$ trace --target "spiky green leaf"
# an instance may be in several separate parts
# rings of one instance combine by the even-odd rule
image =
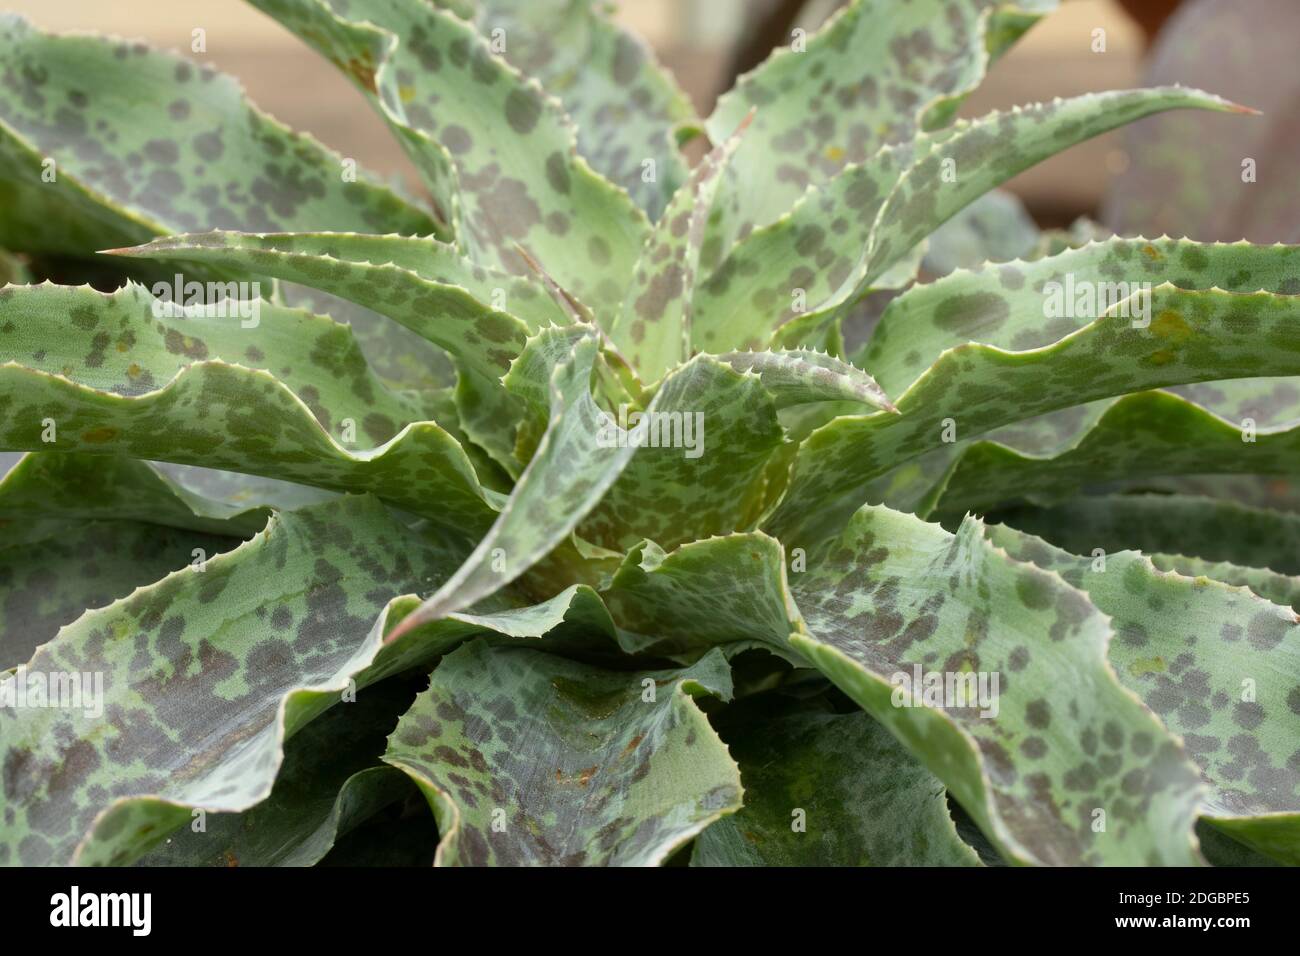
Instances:
[[[487,527],[494,514],[493,498],[483,489],[465,452],[451,435],[423,416],[413,397],[393,393],[376,380],[344,327],[315,316],[261,302],[257,329],[243,329],[239,318],[154,316],[154,299],[134,285],[105,296],[90,289],[47,286],[0,290],[0,325],[19,359],[0,366],[0,448],[110,453],[248,472],[344,491],[373,491],[411,510],[469,530]]]
[[[234,80],[176,56],[153,51],[142,44],[85,35],[56,36],[36,30],[19,17],[0,17],[0,53],[5,79],[0,97],[0,244],[16,250],[84,255],[109,245],[133,245],[159,234],[211,228],[267,230],[353,229],[380,232],[431,232],[436,226],[426,214],[367,178],[348,175],[343,158],[255,109]]]
[[[492,52],[489,42],[468,23],[421,0],[358,0],[330,5],[320,0],[249,0],[253,5],[274,17],[343,69],[370,99],[419,168],[455,228],[458,245],[474,260],[521,275],[529,271],[515,248],[522,245],[580,298],[612,316],[648,228],[645,216],[625,192],[598,175],[578,156],[572,124],[554,100]]]
[[[857,512],[843,532],[809,553],[806,573],[792,576],[792,591],[807,624],[807,635],[793,635],[792,644],[912,751],[947,787],[1004,856],[1014,861],[1056,864],[1193,864],[1198,858],[1192,833],[1201,794],[1196,771],[1174,737],[1117,682],[1105,659],[1112,632],[1107,618],[1079,591],[1052,573],[1012,559],[985,540],[980,522],[968,519],[955,536],[908,515],[869,506]]]
[[[1195,579],[1157,570],[1147,558],[1134,552],[1111,553],[1104,558],[1076,557],[1003,525],[988,528],[989,539],[1016,557],[1060,574],[1086,591],[1097,607],[1111,617],[1116,633],[1107,653],[1121,682],[1139,694],[1169,728],[1180,736],[1212,790],[1201,812],[1227,832],[1261,852],[1293,864],[1300,863],[1300,706],[1300,627],[1295,612],[1263,600],[1246,590],[1203,578]],[[1104,728],[1101,737],[1084,738],[1083,745],[1094,749],[1096,769],[1107,750]]]
[[[559,99],[577,127],[578,150],[600,174],[627,190],[653,221],[658,221],[669,199],[690,173],[678,148],[679,140],[691,133],[698,120],[693,106],[671,76],[655,62],[654,53],[644,41],[612,21],[604,4],[591,0],[476,0],[478,26],[491,42],[500,44],[504,58]]]

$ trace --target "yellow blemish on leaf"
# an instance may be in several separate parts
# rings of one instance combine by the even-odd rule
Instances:
[[[825,150],[825,157],[832,162],[841,162],[845,156],[845,150],[840,147],[832,145]]]
[[[1179,313],[1172,310],[1165,310],[1158,314],[1151,324],[1151,331],[1161,338],[1180,343],[1191,335],[1191,329],[1188,324]]]
[[[126,353],[129,349],[129,345],[123,341],[119,341],[116,346],[116,348],[119,352]]]
[[[399,86],[399,97],[404,104],[409,103],[415,98],[416,92],[415,87],[408,85]]]
[[[133,363],[127,368],[127,373],[130,378],[137,378],[141,373],[141,369],[137,363]]]
[[[1143,253],[1149,258],[1153,260],[1159,260],[1164,258],[1163,254],[1158,251],[1153,245],[1147,244],[1142,249]]]
[[[1176,354],[1171,350],[1165,349],[1152,354],[1150,357],[1150,361],[1153,365],[1162,366],[1173,362],[1176,358]]]
[[[117,429],[106,426],[102,426],[85,432],[81,435],[82,440],[89,443],[102,443],[110,441],[116,437],[118,433]]]
[[[1166,664],[1162,657],[1157,656],[1149,659],[1138,659],[1132,662],[1129,666],[1130,674],[1135,677],[1140,677],[1147,674],[1162,673],[1166,670]]]

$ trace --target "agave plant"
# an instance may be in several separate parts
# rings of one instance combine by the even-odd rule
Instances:
[[[1294,247],[1063,234],[1031,239],[1036,251],[914,284],[931,233],[993,228],[962,211],[1019,171],[1077,142],[1165,109],[1251,112],[1205,92],[1176,87],[1100,93],[956,120],[989,65],[1054,5],[1050,0],[857,0],[740,79],[703,122],[643,46],[585,0],[251,0],[348,74],[420,171],[427,195],[412,197],[256,110],[232,81],[201,64],[119,40],[46,34],[13,17],[0,20],[0,244],[11,283],[0,292],[0,449],[27,452],[0,484],[1,862],[27,864],[411,862],[444,864],[1168,864],[1300,858],[1300,656],[1292,515],[1255,509],[1225,480],[1221,498],[1088,494],[1099,484],[1204,475],[1287,475],[1295,462],[1300,252]],[[894,296],[874,325],[861,319],[880,291]]]

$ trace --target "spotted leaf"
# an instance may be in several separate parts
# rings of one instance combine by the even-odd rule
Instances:
[[[559,99],[577,127],[578,149],[597,172],[626,189],[654,222],[659,219],[669,198],[690,174],[678,148],[679,141],[694,132],[698,121],[692,104],[670,75],[655,62],[654,53],[643,40],[618,26],[596,0],[477,0],[476,23],[492,44],[501,46],[504,58]]]
[[[731,696],[731,678],[723,656],[717,651],[687,670],[650,672],[606,671],[534,651],[473,642],[444,659],[391,738],[385,760],[407,773],[427,796],[442,835],[435,862],[439,865],[657,865],[711,822],[740,808],[740,772],[691,695]]]
[[[192,261],[298,282],[366,306],[390,318],[446,350],[468,369],[491,379],[500,377],[521,349],[529,329],[524,322],[504,310],[513,290],[521,301],[535,300],[548,318],[553,316],[543,295],[523,281],[512,283],[500,276],[500,295],[495,295],[488,272],[479,270],[480,279],[474,280],[474,268],[432,240],[395,240],[388,242],[364,236],[247,236],[240,234],[214,233],[193,236],[166,237],[132,249],[112,250],[116,254],[136,257]],[[419,272],[406,266],[410,259],[419,255],[418,246],[425,247],[426,264]],[[444,276],[454,281],[472,279],[471,289],[444,281]],[[545,322],[533,312],[535,322]]]
[[[984,512],[1001,503],[1022,502],[1049,504],[1066,499],[1084,484],[1165,475],[1196,474],[1221,475],[1233,474],[1292,475],[1300,446],[1300,425],[1261,429],[1249,435],[1239,422],[1227,422],[1200,406],[1167,392],[1147,392],[1127,396],[1110,405],[1081,437],[1062,448],[1040,455],[1023,453],[996,441],[978,441],[965,450],[935,487],[921,509],[927,513],[947,518],[968,511]]]
[[[579,535],[593,543],[622,552],[645,537],[671,548],[682,542],[754,526],[767,507],[771,493],[769,468],[786,447],[785,433],[778,418],[775,399],[756,375],[740,372],[709,356],[701,355],[670,372],[647,405],[645,418],[633,420],[634,409],[627,407],[628,441],[637,450],[596,508],[578,526]]]
[[[739,812],[715,822],[696,839],[692,866],[977,866],[977,854],[959,838],[947,807],[944,786],[878,723],[864,713],[839,714],[807,705],[769,712],[727,711],[719,718],[720,732],[740,767],[746,803]]]
[[[491,50],[490,42],[453,14],[416,0],[250,0],[339,65],[372,101],[418,167],[454,225],[458,244],[473,260],[519,274],[529,273],[515,246],[523,246],[584,301],[613,315],[648,227],[645,216],[626,193],[599,175],[579,156],[571,121],[535,82],[530,83]]]
[[[688,180],[671,198],[662,218],[651,233],[638,260],[620,312],[609,330],[611,338],[646,382],[657,382],[667,371],[691,355],[691,308],[705,230],[719,183],[752,117],[751,113],[732,134],[702,160]]]
[[[1300,560],[1294,543],[1300,535],[1300,515],[1251,505],[1239,501],[1184,494],[1133,494],[1081,497],[1048,508],[1009,508],[1000,513],[1000,519],[1020,530],[1042,537],[1066,550],[1089,555],[1095,547],[1106,551],[1137,550],[1153,555],[1170,552],[1203,559],[1271,569],[1286,575],[1300,574]]]
[[[1224,561],[1209,561],[1202,558],[1155,553],[1148,556],[1154,566],[1161,571],[1170,571],[1189,578],[1207,578],[1236,587],[1245,587],[1266,601],[1300,611],[1300,577],[1282,574],[1262,567],[1248,567]]]
[[[1143,117],[1175,109],[1197,109],[1239,113],[1252,111],[1209,94],[1176,86],[1143,90],[1113,91],[1017,107],[1008,112],[997,112],[973,121],[960,121],[951,128],[920,138],[906,150],[907,165],[890,190],[873,225],[868,245],[860,251],[834,246],[856,257],[844,282],[828,300],[800,314],[784,312],[778,318],[787,323],[773,340],[792,345],[839,317],[840,309],[872,287],[874,280],[912,253],[922,240],[966,206],[1016,174],[1073,145]]]
[[[0,336],[13,343],[13,359],[0,367],[0,448],[19,450],[109,453],[245,472],[343,491],[375,491],[409,509],[468,531],[487,527],[495,513],[495,499],[481,485],[465,452],[453,437],[433,422],[423,421],[408,396],[393,393],[375,380],[344,327],[311,315],[261,302],[257,329],[243,329],[239,319],[154,316],[154,299],[134,285],[107,296],[91,289],[49,286],[9,288],[0,292]]]
[[[1104,560],[1071,555],[1004,526],[988,528],[990,540],[1013,555],[1059,574],[1086,591],[1097,607],[1111,617],[1116,633],[1107,653],[1121,682],[1140,695],[1171,731],[1179,735],[1211,788],[1201,812],[1217,827],[1262,853],[1292,864],[1300,863],[1300,751],[1295,744],[1300,727],[1300,627],[1295,612],[1255,596],[1245,589],[1157,570],[1145,556],[1129,551],[1108,554]],[[1099,758],[1107,746],[1104,739],[1084,739]]]
[[[447,538],[403,525],[372,497],[347,497],[274,517],[268,527],[236,550],[212,559],[202,572],[187,568],[72,623],[9,680],[30,682],[64,674],[100,675],[99,691],[72,707],[23,706],[35,698],[6,696],[0,710],[6,814],[0,825],[0,857],[6,862],[129,863],[193,818],[192,808],[214,813],[243,812],[268,797],[283,755],[281,742],[356,689],[436,657],[476,634],[494,632],[512,639],[540,637],[539,627],[563,623],[580,595],[558,597],[540,613],[515,596],[502,594],[474,608],[475,613],[430,623],[398,642],[385,644],[382,636],[419,601],[408,593],[435,588],[460,564],[465,552]]]
[[[975,342],[948,348],[895,401],[902,415],[841,416],[811,434],[800,446],[788,492],[768,525],[780,529],[784,543],[796,528],[830,527],[864,497],[863,486],[898,465],[943,446],[1057,409],[1152,387],[1217,379],[1297,374],[1300,364],[1290,347],[1300,298],[1270,293],[1237,294],[1216,290],[1181,290],[1164,283],[1138,298],[1149,307],[1150,322],[1128,307],[1119,307],[1050,343],[1019,352]],[[898,394],[884,364],[877,378],[891,394]],[[910,353],[909,341],[899,341],[898,350]],[[819,505],[816,515],[807,514],[812,501]]]
[[[721,142],[750,109],[758,108],[754,134],[737,158],[735,177],[738,211],[721,240],[727,245],[737,236],[778,219],[811,186],[819,186],[853,164],[864,163],[883,145],[908,141],[925,129],[948,121],[961,99],[981,82],[991,55],[999,54],[1038,17],[1055,6],[1054,0],[1003,4],[1004,12],[1024,11],[1023,20],[998,15],[991,0],[931,0],[902,4],[881,0],[854,0],[810,37],[810,23],[799,22],[788,43],[721,97],[705,127],[715,142]]]
[[[210,228],[263,230],[324,229],[429,233],[436,225],[427,214],[365,176],[346,176],[345,160],[304,134],[294,133],[251,105],[233,79],[174,55],[151,50],[142,44],[83,35],[58,36],[40,32],[15,15],[0,16],[0,61],[4,62],[0,112],[0,244],[15,250],[84,255],[110,245],[133,245],[160,234]]]
[[[352,701],[328,710],[288,741],[274,785],[267,799],[240,813],[206,813],[203,830],[183,826],[137,863],[143,866],[213,866],[220,867],[307,866],[317,864],[340,839],[382,810],[419,796],[401,773],[379,763],[386,737],[414,696],[415,688],[397,679],[368,687]]]
[[[824,353],[806,349],[758,352],[730,352],[717,357],[737,371],[753,371],[772,395],[779,409],[794,405],[823,402],[849,402],[891,411],[897,410],[874,379],[860,368]]]
[[[714,537],[685,544],[668,553],[653,542],[642,542],[630,550],[602,594],[615,620],[637,649],[663,655],[696,655],[720,645],[729,653],[759,647],[799,664],[807,664],[790,646],[789,636],[802,628],[801,617],[788,591],[784,553],[779,542],[760,532]]]
[[[739,241],[697,293],[694,306],[697,345],[715,351],[746,345],[757,348],[771,340],[790,347],[823,334],[848,306],[882,279],[894,265],[910,256],[923,239],[970,203],[1019,172],[1072,145],[1151,113],[1177,108],[1234,109],[1232,104],[1202,92],[1170,88],[1089,95],[1024,107],[964,122],[904,145],[885,147],[865,162],[849,166],[803,196],[788,214]]]
[[[1198,859],[1193,829],[1202,792],[1195,766],[1157,719],[1117,682],[1104,657],[1112,635],[1107,617],[1057,575],[1011,559],[984,539],[981,523],[968,519],[955,536],[910,516],[875,506],[858,510],[843,532],[809,553],[806,573],[792,577],[791,586],[808,631],[790,638],[793,646],[909,748],[945,785],[1002,855],[1011,861],[1056,864],[1190,865]]]

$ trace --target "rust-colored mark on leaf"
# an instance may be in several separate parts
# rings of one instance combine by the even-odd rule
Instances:
[[[82,433],[81,437],[84,442],[95,444],[104,443],[112,440],[117,437],[118,433],[117,429],[107,426],[101,426]]]
[[[352,57],[345,62],[335,61],[335,65],[351,76],[355,80],[366,89],[377,95],[376,72],[374,64],[365,59],[357,57]]]
[[[358,60],[354,59],[348,62],[348,71],[367,89],[374,93],[378,93],[375,76],[375,71],[373,67]]]

